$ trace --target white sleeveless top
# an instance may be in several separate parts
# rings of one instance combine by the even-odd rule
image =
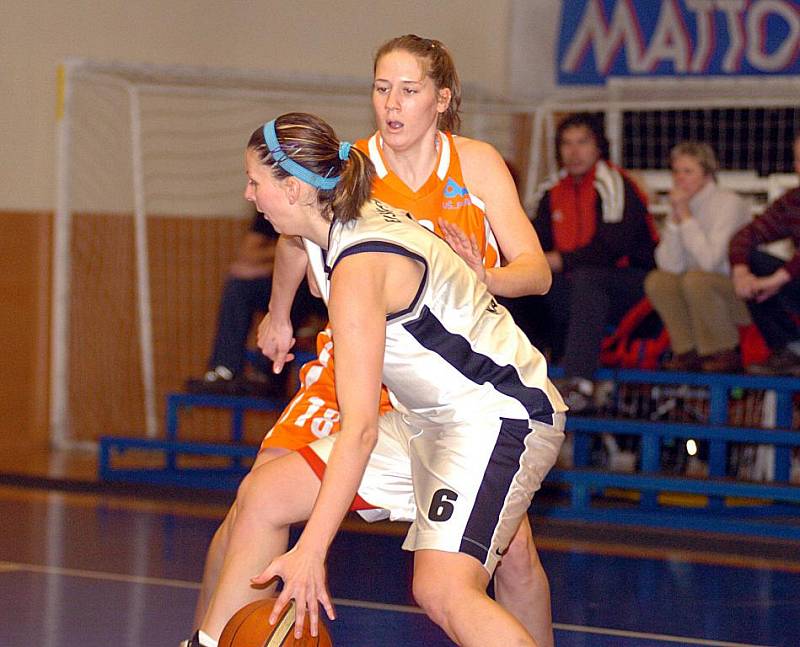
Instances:
[[[396,253],[412,258],[425,266],[424,275],[413,303],[406,309],[387,316],[383,381],[393,394],[393,404],[413,418],[416,424],[451,424],[483,417],[534,420],[552,424],[552,414],[567,410],[558,392],[548,379],[546,361],[516,325],[508,311],[496,301],[473,271],[444,241],[413,219],[409,214],[372,199],[366,203],[359,219],[346,224],[335,221],[331,228],[327,253],[306,240],[312,271],[326,301],[329,295],[329,280],[339,261],[352,254],[368,252]]]

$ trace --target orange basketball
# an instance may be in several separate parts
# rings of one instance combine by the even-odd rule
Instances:
[[[219,641],[219,647],[332,647],[332,642],[324,622],[319,622],[319,635],[313,638],[307,630],[301,639],[294,638],[295,607],[293,602],[285,608],[274,626],[268,623],[275,599],[269,598],[248,604],[235,613],[224,628]]]

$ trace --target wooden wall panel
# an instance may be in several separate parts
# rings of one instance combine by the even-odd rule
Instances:
[[[2,263],[0,274],[0,293],[2,300],[0,311],[0,440],[5,449],[17,446],[43,446],[47,444],[47,357],[48,335],[49,270],[51,219],[49,214],[37,212],[7,212],[0,212],[0,256]]]
[[[81,440],[93,440],[102,435],[143,436],[145,428],[138,325],[138,300],[133,221],[130,216],[76,215],[73,239],[73,298],[71,308],[73,331],[70,350],[71,387],[70,391],[71,437]],[[148,220],[149,261],[157,408],[160,430],[163,434],[164,397],[168,392],[181,389],[186,378],[200,376],[204,370],[215,328],[218,304],[226,273],[247,224],[230,218],[199,218],[157,217]],[[203,417],[204,424],[190,425],[196,436],[211,437],[224,425],[224,416],[210,414]]]
[[[92,441],[103,435],[144,436],[144,420],[138,327],[134,237],[132,218],[118,215],[75,215],[72,242],[72,288],[69,350],[71,439]],[[228,218],[198,218],[158,217],[148,221],[157,400],[159,431],[163,433],[164,398],[167,392],[181,389],[185,379],[202,375],[215,331],[218,304],[225,275],[248,223]],[[6,448],[48,445],[49,344],[50,320],[52,214],[0,212],[0,253],[4,263],[0,278],[0,333],[2,360],[0,367],[0,446]],[[181,426],[186,438],[206,439],[223,438],[229,425],[228,414],[200,410],[187,415]],[[247,421],[247,439],[258,441],[272,420],[270,415],[252,414]]]

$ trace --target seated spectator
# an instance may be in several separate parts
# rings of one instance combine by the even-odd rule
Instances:
[[[654,259],[655,235],[645,201],[634,182],[608,160],[608,141],[598,120],[589,114],[575,114],[561,122],[556,133],[557,158],[562,169],[559,180],[545,192],[539,204],[534,224],[553,272],[553,282],[550,292],[540,299],[548,320],[541,329],[549,332],[553,361],[561,360],[566,376],[559,386],[572,412],[585,412],[592,407],[594,386],[592,379],[599,362],[600,344],[608,325],[616,325],[625,313],[644,297],[643,283],[647,273],[655,267]]]
[[[763,214],[734,235],[728,248],[734,288],[738,296],[745,300],[753,320],[772,353],[766,363],[749,365],[748,371],[756,374],[800,376],[800,328],[796,322],[800,312],[800,187],[788,192],[769,206]],[[759,245],[787,238],[791,239],[795,247],[794,254],[787,262],[758,249]],[[794,164],[796,172],[800,175],[800,133],[793,140]]]
[[[252,366],[250,371],[245,372],[247,341],[256,313],[265,311],[271,291],[272,272],[277,234],[261,213],[255,213],[253,220],[241,243],[235,260],[230,266],[219,307],[215,337],[211,354],[207,362],[207,370],[201,379],[191,379],[186,382],[186,390],[192,393],[263,396],[284,395],[286,374],[274,375],[267,369],[265,359],[263,367]],[[322,310],[306,289],[298,294],[293,313],[297,318],[304,317],[309,312]]]
[[[741,359],[737,349],[739,341],[738,326],[749,324],[749,315],[742,301],[737,298],[730,277],[727,251],[731,236],[750,221],[748,206],[736,193],[719,188],[716,182],[717,160],[711,147],[705,143],[685,142],[674,147],[670,154],[673,183],[669,196],[671,209],[655,252],[657,269],[648,274],[645,283],[646,294],[667,328],[674,356],[663,365],[668,370],[688,371],[733,372],[741,369]]]

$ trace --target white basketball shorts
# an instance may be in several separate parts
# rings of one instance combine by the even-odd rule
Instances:
[[[478,419],[466,425],[441,426],[416,426],[402,413],[393,411],[380,417],[378,441],[369,461],[357,494],[373,508],[358,512],[368,520],[389,519],[411,521],[412,525],[402,548],[408,550],[429,549],[470,554],[492,574],[528,509],[533,496],[557,458],[564,436],[565,414],[555,413],[553,426],[536,421],[501,419]],[[334,434],[316,441],[308,447],[323,464],[327,462],[336,439]]]

